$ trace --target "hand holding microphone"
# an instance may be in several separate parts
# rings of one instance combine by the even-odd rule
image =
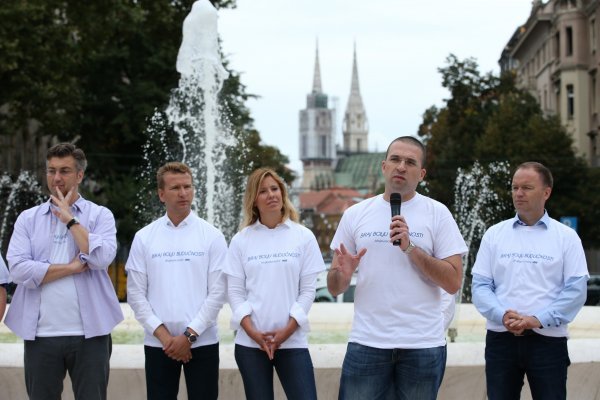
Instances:
[[[391,215],[393,217],[397,215],[401,215],[401,202],[402,202],[400,193],[391,193],[390,197]],[[399,240],[394,240],[393,243],[394,246],[400,246],[401,241]]]

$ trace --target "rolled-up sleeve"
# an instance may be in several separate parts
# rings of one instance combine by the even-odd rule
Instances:
[[[117,245],[116,240],[116,228],[114,216],[106,207],[101,207],[92,227],[89,231],[89,254],[80,253],[79,257],[81,261],[87,263],[90,269],[106,270],[111,263],[115,259]]]
[[[30,289],[40,287],[50,265],[49,260],[34,260],[31,236],[29,230],[31,226],[28,222],[29,214],[24,211],[17,219],[9,245],[7,256],[11,279],[14,283],[22,285],[26,288]]]

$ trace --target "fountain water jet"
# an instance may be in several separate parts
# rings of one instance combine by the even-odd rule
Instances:
[[[239,152],[240,145],[233,133],[233,129],[219,101],[218,94],[228,74],[222,65],[219,51],[216,10],[208,0],[197,0],[183,23],[183,38],[176,62],[177,71],[181,74],[178,87],[172,93],[165,112],[157,111],[151,119],[147,131],[148,139],[143,149],[146,165],[140,176],[147,186],[140,194],[141,204],[138,210],[147,221],[156,218],[162,208],[156,199],[154,175],[156,169],[166,161],[182,161],[191,167],[196,188],[193,209],[218,228],[229,238],[235,233],[239,219],[242,191],[235,191],[240,182],[240,174],[226,158],[233,148]]]
[[[478,246],[487,228],[493,224],[505,218],[507,213],[511,210],[510,203],[502,194],[510,184],[511,180],[510,173],[510,167],[508,162],[494,162],[484,167],[477,160],[470,168],[466,169],[459,168],[455,182],[454,198],[455,216],[459,229],[466,243],[468,250],[463,257],[463,278],[461,288],[455,297],[456,303],[460,304],[464,297],[470,302],[470,290],[465,297],[464,291],[466,276],[470,271],[474,262]],[[456,325],[453,320],[447,333],[453,342],[457,334]]]
[[[8,174],[3,174],[0,178],[0,249],[3,255],[6,255],[9,240],[12,233],[12,228],[20,212],[35,205],[42,203],[45,199],[42,193],[42,189],[34,174],[28,171],[21,171],[17,178],[13,181]]]

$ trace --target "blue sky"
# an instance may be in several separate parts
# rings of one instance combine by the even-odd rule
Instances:
[[[247,102],[264,143],[275,146],[290,158],[290,167],[301,173],[301,163],[298,157],[298,111],[305,107],[306,94],[311,90],[315,55],[315,42],[318,37],[323,91],[331,98],[337,98],[338,143],[341,143],[341,120],[350,90],[353,48],[356,41],[361,92],[370,124],[369,146],[371,150],[384,150],[389,142],[397,136],[416,133],[423,112],[432,105],[441,106],[448,93],[441,86],[441,78],[437,69],[445,65],[445,59],[451,52],[461,58],[474,57],[483,71],[500,71],[497,62],[503,48],[517,27],[527,21],[531,8],[531,0],[368,0],[237,0],[237,9],[219,11],[219,28],[223,49],[233,69],[242,73],[242,80],[249,92],[261,97]]]

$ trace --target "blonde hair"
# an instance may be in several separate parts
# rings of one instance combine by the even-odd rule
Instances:
[[[281,211],[282,221],[289,219],[295,222],[299,222],[299,217],[298,213],[291,202],[288,196],[287,186],[281,177],[273,170],[269,168],[260,168],[251,173],[248,179],[244,196],[243,207],[243,219],[239,229],[252,225],[260,218],[260,213],[255,204],[256,199],[258,196],[259,189],[264,179],[269,176],[273,178],[278,185],[281,192],[283,205]]]
[[[183,174],[188,174],[192,178],[192,172],[190,168],[186,164],[179,162],[168,162],[160,167],[157,172],[156,176],[157,182],[157,187],[160,189],[164,189],[164,176],[166,173]]]

